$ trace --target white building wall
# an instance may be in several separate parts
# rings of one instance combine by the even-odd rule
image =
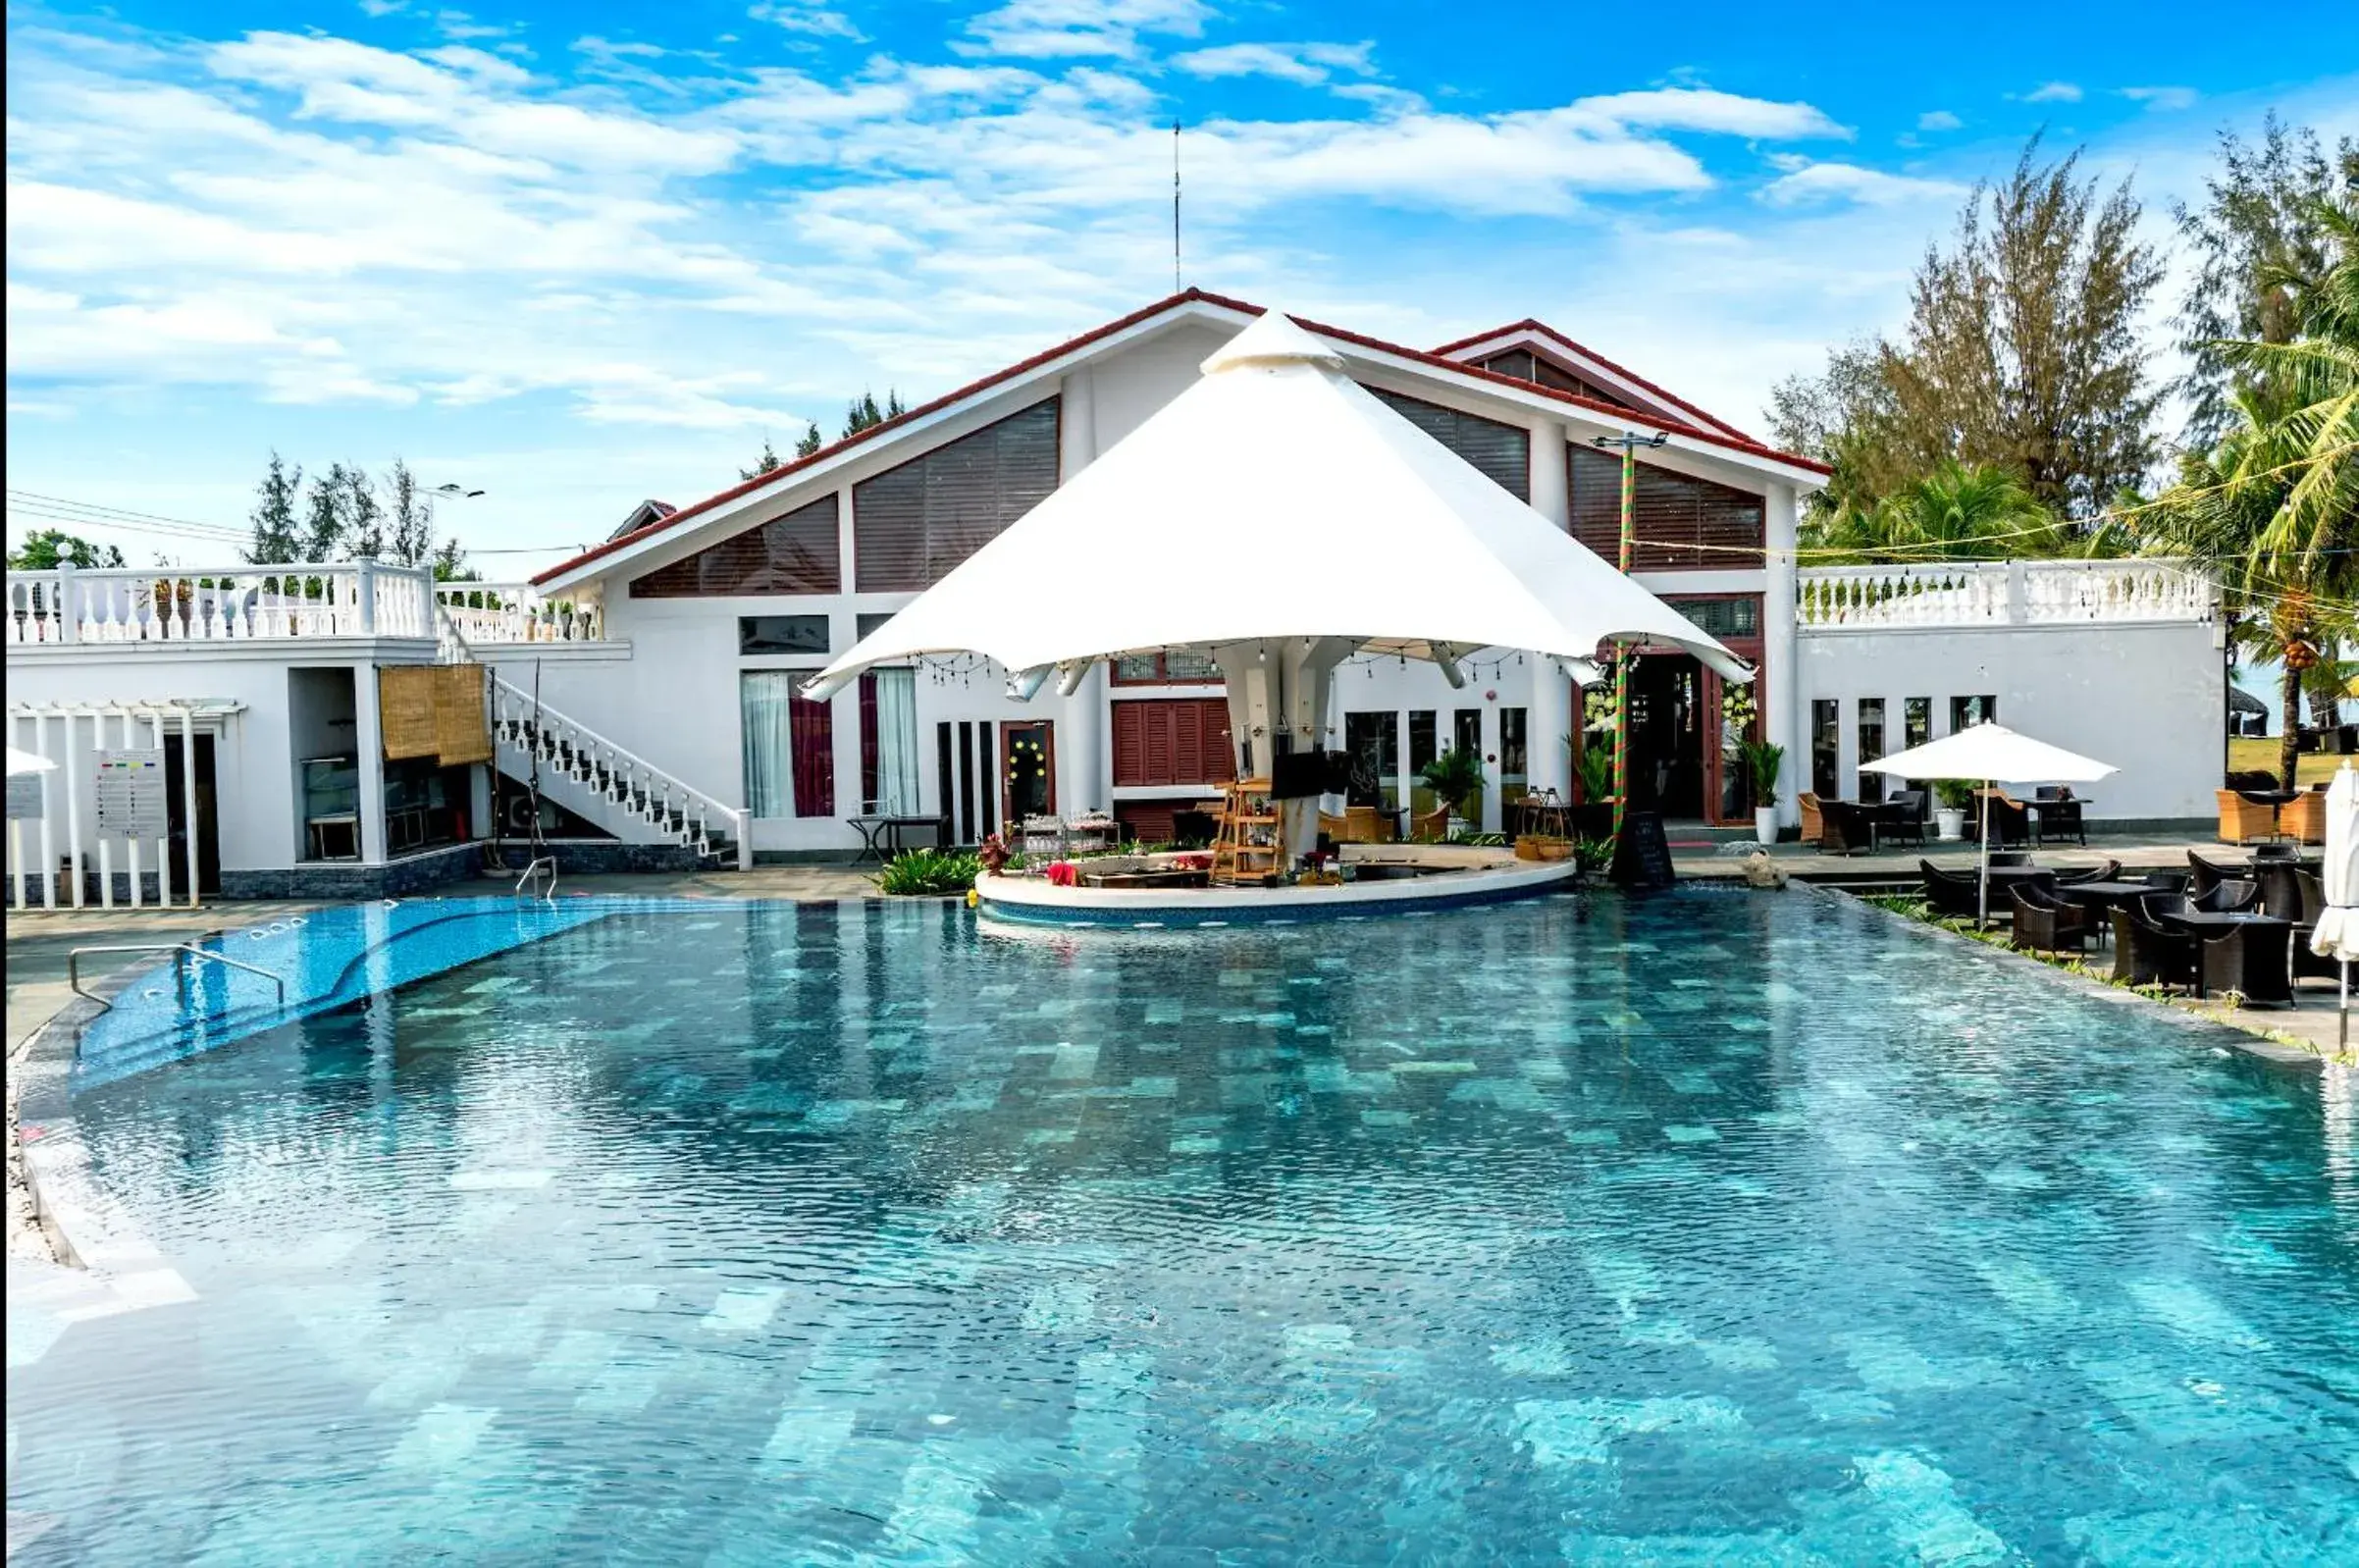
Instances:
[[[1933,738],[1949,734],[1951,697],[1995,695],[1999,723],[2114,765],[2121,771],[2078,792],[2089,798],[2088,819],[2200,819],[2216,814],[2215,793],[2225,764],[2221,723],[2226,676],[2213,626],[2189,622],[2144,624],[2113,622],[2074,626],[2018,626],[1986,631],[1951,628],[1804,631],[1799,636],[1800,736],[1787,767],[1793,790],[1810,789],[1809,704],[1826,699],[1841,703],[1841,794],[1858,797],[1858,701],[1883,698],[1888,751],[1902,750],[1906,698],[1933,698]]]

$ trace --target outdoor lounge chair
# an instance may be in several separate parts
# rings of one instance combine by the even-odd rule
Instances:
[[[2046,888],[2035,885],[2011,887],[2008,894],[2014,910],[2012,943],[2016,948],[2054,952],[2068,948],[2085,952],[2097,926],[2089,911],[2067,901]]]
[[[2138,986],[2152,984],[2191,991],[2196,984],[2199,943],[2191,936],[2168,930],[2129,911],[2112,911],[2116,961],[2113,979]]]
[[[2323,784],[2305,792],[2279,810],[2277,826],[2280,833],[2301,844],[2323,845],[2326,837],[2326,804]]]
[[[2096,867],[2080,870],[2056,872],[2056,881],[2059,886],[2068,886],[2085,882],[2108,882],[2117,878],[2123,870],[2122,862],[2110,859]]]
[[[1875,831],[1878,842],[1906,839],[1919,846],[1925,842],[1925,792],[1921,790],[1904,790],[1875,808]]]
[[[2287,950],[2288,927],[2265,923],[2242,926],[2202,943],[2201,962],[2202,990],[2212,995],[2233,990],[2248,1004],[2294,1006]]]
[[[1818,808],[1823,824],[1818,846],[1822,853],[1848,855],[1874,851],[1877,826],[1876,809],[1861,803],[1846,801],[1821,801]]]
[[[2240,845],[2256,839],[2266,839],[2276,831],[2276,811],[2269,803],[2252,801],[2236,791],[2223,788],[2215,792],[2219,814],[2218,837],[2224,842]]]
[[[1977,873],[1946,871],[1920,859],[1920,875],[1927,904],[1937,915],[1968,919],[1975,919],[1979,913],[1979,881]]]

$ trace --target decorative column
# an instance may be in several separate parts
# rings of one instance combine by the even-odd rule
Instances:
[[[382,864],[387,861],[384,766],[378,671],[374,663],[363,663],[353,670],[355,701],[355,756],[358,790],[358,843],[363,864]]]
[[[1767,488],[1765,510],[1765,590],[1763,605],[1764,665],[1757,677],[1756,701],[1763,739],[1785,747],[1777,819],[1782,826],[1800,822],[1798,796],[1809,781],[1809,741],[1799,667],[1796,598],[1797,576],[1797,504],[1793,487],[1774,483]]]

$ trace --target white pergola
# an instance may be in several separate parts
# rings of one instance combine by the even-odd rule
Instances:
[[[20,817],[13,802],[8,825],[13,908],[31,909],[28,883],[38,878],[40,908],[60,908],[57,828],[63,828],[68,901],[73,908],[85,907],[79,727],[87,720],[89,748],[109,746],[109,728],[121,725],[111,744],[131,748],[146,743],[161,751],[169,734],[178,734],[183,744],[183,804],[184,823],[184,904],[194,909],[199,902],[198,818],[193,744],[199,722],[210,725],[243,706],[226,699],[106,701],[10,705],[11,775],[18,774],[16,741],[28,738],[26,756],[49,766],[28,766],[22,776],[38,787],[37,868],[28,878],[22,827],[32,813]],[[112,846],[103,836],[97,845],[101,907],[115,908]],[[131,908],[142,907],[140,840],[126,839]],[[167,844],[155,845],[159,906],[174,904],[173,872]],[[58,724],[53,751],[51,721]]]
[[[1683,648],[1731,680],[1750,681],[1753,669],[1715,640],[1354,383],[1335,349],[1273,310],[1202,363],[1202,378],[807,684],[806,695],[823,701],[872,666],[932,654],[981,653],[1010,671],[1011,694],[1028,701],[1054,676],[1068,696],[1101,659],[1182,649],[1210,655],[1224,672],[1233,735],[1263,770],[1277,747],[1255,739],[1286,731],[1297,750],[1325,746],[1335,667],[1366,651],[1435,662],[1454,689],[1464,682],[1460,660],[1485,647],[1528,651],[1590,682],[1600,644],[1639,642]],[[1176,546],[1207,564],[1182,573],[1170,564]]]

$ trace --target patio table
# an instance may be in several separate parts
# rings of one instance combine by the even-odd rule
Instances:
[[[2057,884],[2055,892],[2067,901],[2091,907],[2100,912],[2116,907],[2128,908],[2134,906],[2142,899],[2157,892],[2157,887],[2152,883],[2116,880]],[[2100,919],[2096,924],[2100,943],[2111,941],[2110,921]]]
[[[2249,997],[2291,1003],[2288,976],[2277,970],[2286,963],[2287,947],[2281,941],[2259,948],[2240,943],[2234,953],[2235,988]],[[2207,942],[2225,935],[2240,935],[2267,928],[2289,928],[2292,922],[2270,915],[2246,913],[2189,912],[2160,915],[2161,924],[2188,931]],[[2210,987],[2209,957],[2198,964],[2197,995],[2208,995]],[[2272,972],[2256,974],[2252,967],[2255,958],[2272,963]]]
[[[947,845],[946,820],[940,815],[864,813],[845,818],[862,837],[863,847],[852,863],[857,864],[868,860],[885,861],[887,846],[896,856],[905,847],[901,835],[905,829],[922,826],[934,829],[940,842]]]

